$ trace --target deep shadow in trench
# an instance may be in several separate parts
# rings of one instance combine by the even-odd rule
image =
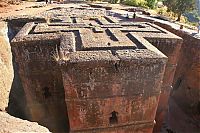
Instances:
[[[9,114],[18,118],[29,120],[28,117],[26,105],[26,100],[24,90],[22,86],[22,84],[19,76],[18,69],[19,68],[18,65],[15,60],[15,56],[13,54],[13,50],[12,52],[12,60],[14,73],[14,77],[11,88],[9,96],[9,102],[8,106],[7,111]],[[17,26],[13,26],[12,22],[8,22],[8,35],[10,43],[11,41],[17,33],[24,25],[24,23],[21,23]]]

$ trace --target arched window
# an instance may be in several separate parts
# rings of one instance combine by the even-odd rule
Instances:
[[[109,123],[112,124],[117,124],[118,122],[118,116],[117,118],[118,112],[114,111],[112,112],[111,113],[111,117],[109,119]]]
[[[49,98],[51,95],[51,94],[48,87],[44,87],[43,90],[43,95],[45,99]]]

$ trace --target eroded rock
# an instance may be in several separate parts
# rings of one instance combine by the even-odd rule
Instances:
[[[30,122],[26,120],[21,120],[23,119],[16,118],[4,112],[0,112],[0,133],[13,133],[30,132],[36,132],[45,133],[49,133],[49,130],[46,128],[39,125],[37,124],[39,123],[34,122]]]
[[[10,46],[9,41],[7,34],[8,28],[7,29],[7,24],[4,22],[0,22],[0,110],[5,110],[8,105],[9,97],[9,93],[11,88],[14,75],[13,71],[12,62],[12,55]]]

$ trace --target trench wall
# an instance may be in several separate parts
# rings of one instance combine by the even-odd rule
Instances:
[[[9,43],[9,39],[7,35],[8,30],[7,23],[3,22],[0,22],[0,110],[5,111],[8,106],[9,99],[9,95],[12,84],[13,79],[14,75],[12,64],[12,57],[11,48]]]
[[[178,56],[177,65],[173,80],[171,98],[175,99],[175,101],[180,107],[183,111],[196,121],[194,125],[198,128],[200,127],[199,123],[200,119],[199,115],[200,113],[200,39],[189,33],[179,29],[174,28],[169,24],[163,23],[154,19],[141,17],[137,20],[140,21],[151,22],[169,31],[182,38],[183,42]],[[161,122],[160,124],[155,126],[154,131],[154,132],[160,130],[162,125]],[[165,101],[166,104],[169,101],[166,98],[167,94],[161,98]],[[163,120],[166,115],[163,112],[162,117],[156,119],[162,119],[163,122]]]

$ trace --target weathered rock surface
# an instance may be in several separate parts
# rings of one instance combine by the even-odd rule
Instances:
[[[180,109],[186,115],[182,115],[182,119],[180,116],[182,113],[178,110],[175,111],[180,113],[175,113],[179,115],[169,114],[170,119],[169,120],[169,124],[174,131],[179,132],[189,132],[199,133],[200,131],[200,39],[197,34],[195,37],[194,35],[189,33],[190,32],[184,32],[184,30],[180,30],[170,26],[171,25],[164,24],[157,22],[156,23],[156,24],[179,36],[183,39],[183,43],[180,52],[179,59],[177,64],[177,68],[175,74],[173,82],[173,89],[171,98],[173,98],[177,105]],[[174,106],[170,107],[171,106],[169,103],[169,110],[173,110],[174,112]],[[186,117],[186,116],[191,119],[189,121]],[[171,115],[178,117],[176,118],[171,116]],[[178,122],[182,120],[182,123]],[[184,125],[188,125],[186,126],[184,128]],[[171,113],[172,111],[168,112]]]
[[[4,22],[0,22],[0,110],[5,110],[5,109],[8,105],[9,98],[9,94],[11,87],[14,75],[13,71],[12,60],[12,55],[10,46],[9,41],[7,34],[8,28],[7,29],[7,24]]]
[[[177,57],[182,39],[154,25],[147,23],[138,23],[124,22],[120,23],[117,18],[109,16],[96,16],[95,12],[90,10],[91,14],[84,16],[80,13],[85,13],[84,9],[73,9],[57,8],[48,11],[48,23],[37,23],[31,22],[26,24],[17,34],[11,42],[14,55],[19,67],[19,74],[23,84],[31,119],[47,127],[51,130],[55,130],[56,123],[64,127],[68,127],[67,120],[70,124],[70,132],[77,132],[81,131],[86,132],[100,132],[104,133],[109,132],[135,132],[152,132],[158,100],[159,99],[161,83],[164,91],[169,95],[176,67]],[[164,75],[164,68],[161,62],[164,58],[163,63],[167,62],[166,55],[169,58],[167,64]],[[67,113],[66,124],[64,124],[63,120]],[[70,16],[72,10],[75,13],[77,14]],[[160,103],[167,103],[168,95],[165,101]],[[67,104],[66,114],[64,108]],[[61,65],[61,73],[60,68],[57,64]],[[59,103],[64,100],[66,103]],[[162,55],[161,50],[166,56]],[[141,123],[136,125],[135,122]],[[162,78],[165,75],[162,83]],[[164,105],[163,110],[166,110]]]
[[[0,112],[0,133],[14,133],[31,132],[48,133],[49,133],[49,130],[46,128],[39,125],[35,122],[30,122],[26,120],[21,120],[23,119],[16,118],[4,112]]]

